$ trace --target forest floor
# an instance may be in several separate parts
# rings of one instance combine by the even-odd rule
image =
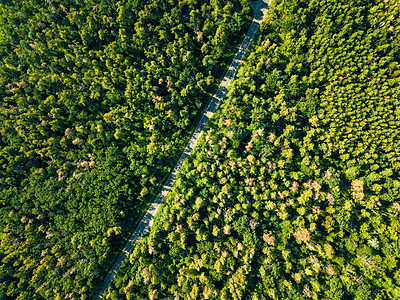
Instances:
[[[224,99],[228,91],[228,87],[234,78],[250,44],[257,32],[261,22],[265,16],[268,7],[267,0],[250,1],[250,4],[254,12],[254,17],[249,29],[244,38],[219,87],[206,108],[195,129],[193,134],[175,166],[158,195],[148,209],[139,223],[136,229],[127,242],[121,253],[108,273],[105,279],[101,289],[93,298],[94,300],[101,299],[125,260],[144,235],[152,227],[154,218],[158,211],[164,199],[172,187],[176,179],[176,176],[183,164],[184,159],[190,156],[199,139],[210,119]]]

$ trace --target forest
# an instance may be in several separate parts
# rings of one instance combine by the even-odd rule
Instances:
[[[246,0],[119,0],[68,0],[0,0],[0,254],[0,299],[89,299],[97,290],[113,261],[171,169],[193,130],[194,123],[219,83],[219,79],[226,68],[252,18],[251,8]]]
[[[261,27],[261,31],[224,102],[214,116],[191,157],[187,159],[150,232],[134,250],[107,292],[106,299],[358,299],[400,299],[400,181],[399,177],[400,167],[400,7],[397,0],[274,0]]]

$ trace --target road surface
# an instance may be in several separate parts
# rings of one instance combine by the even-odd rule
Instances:
[[[246,52],[251,42],[258,30],[261,22],[265,15],[268,6],[266,0],[253,1],[249,0],[254,12],[254,18],[249,29],[221,83],[215,94],[210,101],[185,149],[167,180],[162,189],[143,217],[135,231],[129,239],[124,248],[105,278],[102,288],[92,299],[97,300],[101,299],[124,261],[146,232],[152,227],[153,220],[161,205],[166,195],[167,195],[175,181],[178,172],[183,164],[184,159],[190,155],[211,117],[226,96],[228,86],[234,78]]]

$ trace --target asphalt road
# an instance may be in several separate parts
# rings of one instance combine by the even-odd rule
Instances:
[[[152,226],[154,218],[160,207],[165,197],[170,190],[183,163],[184,159],[188,157],[192,152],[197,142],[204,130],[209,120],[222,102],[226,95],[230,83],[234,78],[246,52],[251,42],[258,30],[261,22],[264,17],[268,7],[266,0],[253,1],[249,0],[254,12],[254,18],[251,25],[240,46],[237,53],[232,62],[215,94],[211,99],[185,149],[160,192],[153,203],[152,203],[137,227],[135,231],[129,239],[124,248],[105,278],[102,288],[93,298],[93,300],[101,299],[124,261],[143,236]]]

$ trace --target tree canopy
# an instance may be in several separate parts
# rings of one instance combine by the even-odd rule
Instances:
[[[189,138],[194,122],[217,85],[222,72],[251,19],[251,8],[245,0],[181,1],[176,0],[162,1],[131,0],[111,1],[10,0],[0,2],[0,240],[0,298],[13,299],[86,299],[94,293],[124,242],[133,230],[136,222],[156,193]]]
[[[400,298],[400,248],[398,233],[400,224],[399,137],[400,130],[399,87],[400,8],[395,0],[381,1],[275,0],[261,28],[261,33],[220,110],[213,118],[193,155],[188,158],[151,231],[136,248],[108,291],[108,299],[395,299]]]

